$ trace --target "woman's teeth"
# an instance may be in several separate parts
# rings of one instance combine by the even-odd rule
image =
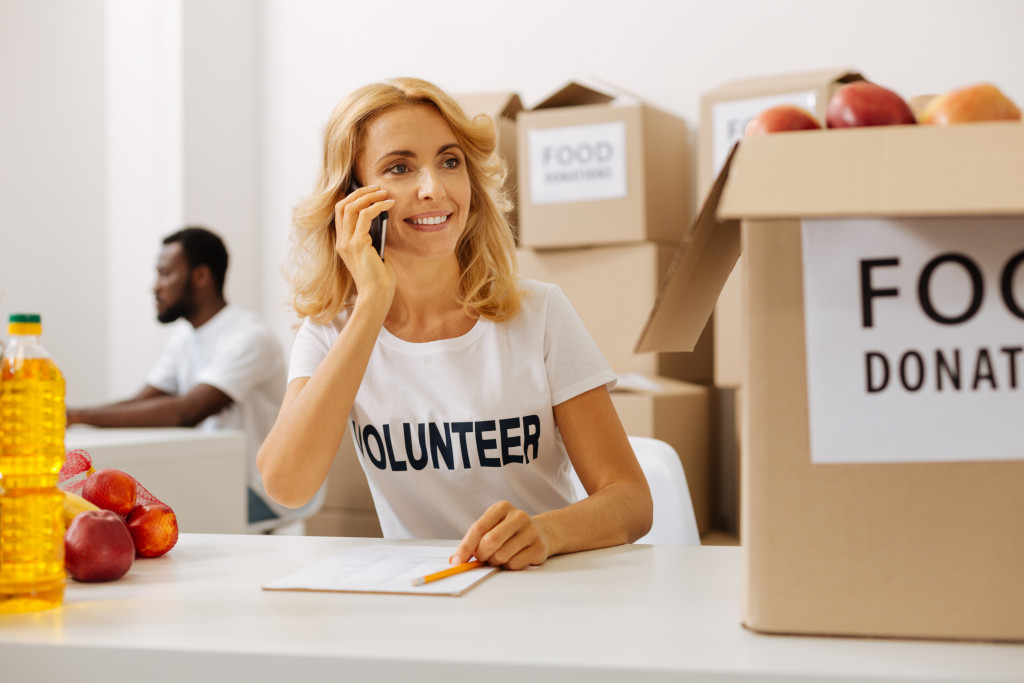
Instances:
[[[417,219],[413,219],[411,222],[417,225],[436,225],[442,223],[446,221],[448,217],[446,216],[436,216],[430,217]]]

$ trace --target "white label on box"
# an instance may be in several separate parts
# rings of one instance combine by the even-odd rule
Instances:
[[[712,105],[712,178],[717,177],[734,144],[743,137],[744,130],[751,119],[762,111],[771,107],[786,104],[802,107],[815,115],[817,92],[814,90],[719,102]]]
[[[809,422],[812,463],[837,463],[1024,460],[1024,217],[921,219],[841,219],[804,221],[802,226]]]
[[[627,196],[627,174],[626,123],[619,121],[606,123],[529,130],[530,176],[531,201],[535,204],[549,204],[623,198]]]

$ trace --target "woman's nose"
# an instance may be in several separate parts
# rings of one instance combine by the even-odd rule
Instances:
[[[442,182],[435,169],[425,168],[420,172],[419,185],[419,199],[428,199],[439,200],[445,197],[445,191]]]

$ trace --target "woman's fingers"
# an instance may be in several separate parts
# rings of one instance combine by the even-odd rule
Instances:
[[[543,563],[548,557],[548,544],[541,531],[529,515],[506,501],[502,501],[491,506],[468,530],[451,559],[452,564],[464,562],[474,557],[495,566],[504,566],[510,569],[520,569],[530,565]]]

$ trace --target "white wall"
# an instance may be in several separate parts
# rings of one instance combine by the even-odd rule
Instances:
[[[527,0],[490,4],[474,0],[360,2],[311,0],[0,0],[0,256],[0,315],[30,307],[45,314],[47,343],[69,377],[69,402],[85,402],[134,392],[168,332],[154,321],[151,288],[159,238],[185,221],[204,222],[225,235],[233,258],[228,278],[228,299],[272,317],[284,346],[290,345],[290,322],[279,268],[287,248],[291,206],[313,186],[324,123],[334,105],[348,90],[369,81],[397,75],[420,75],[454,92],[516,90],[529,107],[568,80],[582,76],[607,81],[687,120],[696,134],[700,93],[735,78],[848,65],[907,96],[989,79],[1024,106],[1023,2],[1012,0],[863,0],[853,5],[812,0]]]

